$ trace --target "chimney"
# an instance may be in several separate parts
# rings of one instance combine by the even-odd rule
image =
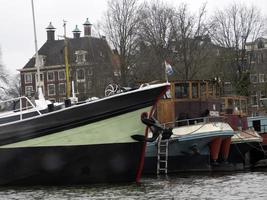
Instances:
[[[73,32],[73,38],[80,38],[80,34],[81,32],[78,27],[77,24],[75,28],[72,32]]]
[[[47,31],[47,41],[54,41],[55,40],[55,36],[54,32],[55,34],[55,29],[52,24],[51,21],[46,29]]]
[[[87,37],[91,36],[91,27],[92,25],[89,21],[87,17],[85,24],[84,22],[83,26],[84,24],[84,36]]]

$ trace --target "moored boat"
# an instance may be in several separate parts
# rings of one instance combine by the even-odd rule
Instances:
[[[262,137],[259,133],[259,121],[252,122],[251,117],[246,117],[249,115],[248,108],[248,98],[243,96],[226,96],[222,97],[223,101],[223,114],[227,122],[228,122],[235,132],[235,134],[232,138],[230,151],[229,156],[229,161],[234,165],[235,169],[240,170],[253,167],[254,164],[259,161],[261,156],[264,155],[263,148],[262,150],[263,141]],[[255,129],[253,126],[251,125],[255,125]]]
[[[163,168],[161,164],[162,159],[159,151],[161,151],[161,141],[159,140],[148,144],[146,153],[145,162],[144,173],[161,173],[161,169],[166,169],[167,173],[179,172],[196,171],[212,171],[212,165],[217,162],[218,158],[221,153],[221,145],[222,141],[226,140],[232,136],[233,136],[233,131],[231,127],[226,123],[219,121],[215,121],[214,119],[210,121],[209,118],[200,118],[194,119],[180,121],[175,124],[186,121],[187,125],[173,128],[171,137],[167,141],[168,145],[167,148],[167,153],[164,158],[167,163]],[[198,121],[198,123],[190,125],[190,121]]]
[[[21,184],[72,184],[106,182],[135,181],[140,163],[143,143],[134,140],[131,136],[135,134],[144,134],[145,126],[141,123],[140,118],[141,113],[146,112],[152,112],[159,97],[165,93],[169,84],[156,84],[97,100],[60,109],[55,111],[0,125],[0,185]]]

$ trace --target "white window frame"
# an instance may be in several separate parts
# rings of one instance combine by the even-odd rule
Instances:
[[[33,86],[25,86],[25,96],[31,96],[31,94],[33,91]],[[30,89],[29,90],[29,88],[30,88]]]
[[[55,81],[55,72],[53,71],[48,71],[47,74],[47,80],[48,82]],[[53,79],[49,79],[49,74],[52,73],[53,73]]]
[[[59,95],[65,95],[66,93],[66,84],[64,83],[59,83],[58,87],[58,91]],[[65,89],[63,93],[61,93],[60,87],[61,85],[65,85],[63,86]]]
[[[42,73],[40,73],[40,80],[41,78],[40,82],[43,82],[44,80],[44,74]],[[37,83],[37,81],[38,77],[37,79],[38,74],[36,72],[35,76],[36,80]]]
[[[25,72],[24,77],[25,84],[30,83],[32,83],[32,74],[30,73],[26,73]],[[31,78],[30,79],[31,80],[27,81],[28,79],[26,78],[27,76]]]
[[[47,91],[48,89],[48,96],[54,96],[56,93],[55,89],[56,91],[55,84],[48,84]],[[51,93],[50,88],[50,86],[53,86],[54,88],[54,93]]]
[[[258,96],[256,90],[251,96],[250,94],[251,102],[251,106],[254,107],[258,107]],[[255,101],[256,104],[254,104],[253,99],[254,98],[256,99],[256,103]]]
[[[87,51],[81,50],[79,50],[75,52],[75,57],[76,55],[75,62],[78,63],[82,63],[86,62],[86,57]]]
[[[265,78],[264,74],[259,74],[259,83],[264,83],[265,82]]]
[[[77,69],[76,73],[76,77],[77,81],[85,81],[85,70],[83,69]],[[78,75],[78,71],[83,71],[83,79],[79,79]]]
[[[60,70],[59,72],[58,70],[58,80],[65,80],[66,79],[66,75],[64,70]],[[64,77],[65,78],[61,79],[59,74],[61,73],[62,72],[64,73]]]

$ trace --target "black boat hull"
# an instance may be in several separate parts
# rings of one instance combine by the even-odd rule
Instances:
[[[141,150],[142,143],[136,143],[111,144],[95,145],[73,146],[43,147],[36,147],[14,148],[0,149],[0,184],[3,185],[55,185],[62,184],[66,185],[70,184],[99,183],[135,181]]]
[[[156,86],[145,88],[116,95],[102,99],[77,105],[19,121],[0,125],[0,185],[28,185],[39,184],[43,185],[50,184],[72,184],[122,182],[127,182],[138,181],[137,174],[140,174],[144,143],[135,141],[131,136],[137,134],[145,134],[145,125],[141,122],[140,117],[143,112],[151,112],[160,96],[164,94],[168,88],[168,84],[161,84]]]

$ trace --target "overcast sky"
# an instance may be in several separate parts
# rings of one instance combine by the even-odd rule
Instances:
[[[1,4],[0,9],[0,48],[2,55],[0,62],[12,73],[18,73],[15,69],[21,69],[34,54],[34,46],[33,27],[31,7],[31,0],[0,0]],[[45,29],[51,21],[56,29],[56,35],[63,35],[63,19],[67,21],[67,32],[68,36],[72,36],[71,32],[77,24],[81,31],[83,31],[83,24],[87,17],[93,25],[99,23],[107,6],[107,0],[34,0],[37,32],[38,48],[42,46],[46,40],[46,31]],[[197,10],[203,2],[207,2],[207,8],[209,13],[211,13],[218,8],[223,7],[234,1],[232,0],[183,0],[185,1],[177,0],[166,0],[163,2],[167,2],[175,6],[182,2],[187,2],[192,10]],[[265,16],[267,16],[267,0],[236,0],[236,2],[244,2],[248,4],[253,4],[260,8]],[[93,27],[95,32],[96,27]]]

